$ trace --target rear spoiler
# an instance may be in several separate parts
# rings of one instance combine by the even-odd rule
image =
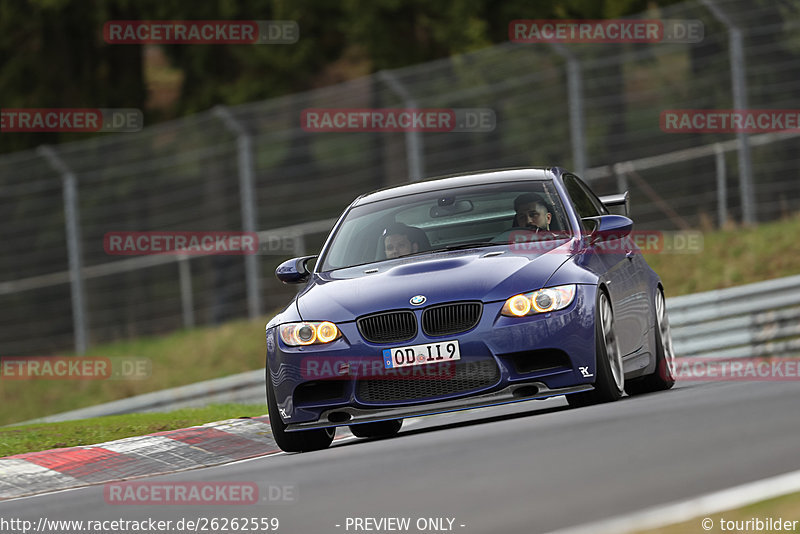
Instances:
[[[624,215],[629,217],[630,210],[629,191],[625,191],[624,193],[618,194],[607,195],[599,197],[599,200],[608,208],[615,206],[624,206]]]

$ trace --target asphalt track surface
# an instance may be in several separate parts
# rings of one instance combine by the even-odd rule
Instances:
[[[324,451],[300,454],[280,454],[221,466],[144,479],[151,482],[218,481],[254,481],[264,493],[267,486],[293,486],[293,501],[239,506],[125,506],[106,504],[102,485],[1,502],[0,517],[27,519],[162,519],[231,517],[277,517],[281,523],[277,532],[296,534],[391,531],[346,528],[347,518],[411,517],[411,529],[402,532],[447,532],[416,529],[417,518],[454,518],[453,533],[522,533],[543,532],[585,524],[800,469],[800,382],[735,382],[717,383],[681,382],[671,391],[630,398],[615,403],[569,410],[563,397],[417,419],[392,440],[345,440]]]

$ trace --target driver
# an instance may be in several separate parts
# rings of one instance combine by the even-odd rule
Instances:
[[[542,231],[549,231],[552,218],[552,214],[543,198],[538,195],[530,193],[525,193],[518,196],[514,201],[514,207],[515,213],[514,226],[537,232]]]

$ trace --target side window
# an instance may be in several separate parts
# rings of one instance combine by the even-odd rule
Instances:
[[[574,177],[575,180],[581,187],[589,197],[601,215],[609,214],[608,210],[605,206],[600,200],[587,185],[583,181],[576,177]]]
[[[580,218],[600,216],[602,214],[592,199],[582,186],[579,180],[574,175],[566,175],[564,179],[564,183],[571,200]]]

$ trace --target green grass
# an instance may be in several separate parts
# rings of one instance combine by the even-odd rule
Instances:
[[[697,254],[645,254],[646,260],[662,279],[667,297],[735,286],[770,279],[800,274],[800,242],[797,238],[800,234],[800,216],[789,219],[765,224],[752,228],[730,228],[723,231],[705,232],[703,253]]]
[[[149,413],[120,415],[57,423],[37,424],[0,428],[0,457],[57,448],[96,444],[117,439],[189,427],[216,421],[241,417],[254,417],[266,414],[266,406],[226,404],[209,406],[202,408],[188,408],[166,413]]]
[[[147,358],[151,364],[151,375],[145,379],[131,380],[12,380],[0,378],[0,425],[29,420],[66,411],[120,399],[131,396],[263,368],[265,363],[265,346],[264,327],[270,318],[266,316],[253,321],[243,320],[231,322],[220,326],[178,331],[169,335],[118,342],[92,348],[86,355],[98,357]]]

